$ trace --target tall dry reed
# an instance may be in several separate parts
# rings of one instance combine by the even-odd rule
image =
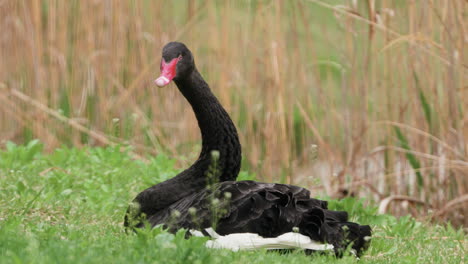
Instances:
[[[358,195],[381,203],[380,210],[440,219],[450,218],[452,222],[467,224],[468,178],[468,137],[467,38],[466,1],[374,1],[324,1],[314,0],[292,1],[119,1],[105,0],[83,1],[38,0],[22,1],[7,0],[0,3],[0,139],[20,142],[39,137],[50,150],[64,144],[76,146],[88,145],[129,144],[140,154],[166,153],[176,157],[194,152],[180,162],[182,167],[193,160],[199,141],[199,132],[191,109],[173,85],[164,89],[156,89],[151,80],[158,76],[161,47],[170,40],[184,41],[195,54],[198,67],[237,124],[243,145],[244,167],[257,173],[260,179],[306,185],[319,193]]]

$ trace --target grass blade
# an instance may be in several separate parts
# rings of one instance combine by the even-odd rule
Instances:
[[[421,190],[424,186],[424,181],[421,173],[419,170],[421,167],[420,162],[416,157],[415,155],[409,152],[408,151],[405,155],[411,166],[415,171],[417,177],[418,189]],[[399,141],[400,146],[405,149],[409,151],[411,151],[408,140],[402,132],[399,127],[394,127],[395,133]]]

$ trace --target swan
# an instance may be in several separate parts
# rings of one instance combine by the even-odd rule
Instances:
[[[202,148],[198,159],[188,168],[169,180],[154,185],[140,192],[130,205],[125,216],[124,225],[132,229],[150,226],[164,225],[169,231],[174,232],[182,228],[189,230],[190,234],[210,236],[213,240],[207,242],[207,246],[215,248],[227,248],[233,250],[263,248],[277,249],[298,247],[311,250],[333,250],[338,254],[351,244],[355,253],[359,254],[368,247],[372,229],[367,225],[361,225],[348,221],[348,212],[328,210],[326,201],[311,198],[308,189],[292,185],[251,181],[236,181],[241,162],[241,147],[236,128],[230,117],[213,93],[195,66],[194,56],[184,43],[170,42],[162,49],[161,74],[155,81],[157,86],[164,87],[173,81],[191,106],[194,112],[200,128],[202,140]]]

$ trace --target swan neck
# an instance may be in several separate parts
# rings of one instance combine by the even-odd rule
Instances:
[[[181,92],[190,104],[195,114],[200,130],[202,138],[202,149],[199,158],[192,166],[196,166],[196,177],[205,177],[206,171],[212,162],[211,152],[215,150],[219,152],[219,159],[217,163],[220,172],[217,180],[222,181],[235,180],[239,171],[241,162],[241,147],[235,125],[226,111],[215,96],[199,72],[195,69],[188,77],[180,80],[175,80],[175,82]]]

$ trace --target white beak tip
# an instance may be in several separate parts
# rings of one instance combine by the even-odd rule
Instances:
[[[160,87],[166,86],[170,81],[169,79],[164,76],[161,76],[155,80],[156,85]]]

